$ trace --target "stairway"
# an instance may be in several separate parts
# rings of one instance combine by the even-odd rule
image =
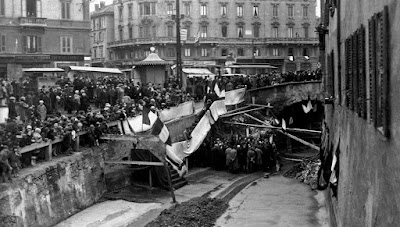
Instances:
[[[179,176],[178,172],[174,169],[173,169],[171,165],[168,164],[169,170],[170,170],[172,185],[174,189],[175,190],[176,190],[186,185],[189,182],[184,178]]]

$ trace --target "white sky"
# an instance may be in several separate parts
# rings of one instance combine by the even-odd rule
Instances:
[[[91,12],[94,11],[94,4],[100,4],[100,1],[104,1],[106,4],[107,5],[112,4],[113,2],[113,0],[93,0],[91,1],[90,10]],[[317,5],[316,14],[319,18],[320,16],[320,0],[317,0]]]

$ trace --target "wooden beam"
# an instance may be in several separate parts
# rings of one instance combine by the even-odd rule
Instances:
[[[121,164],[132,165],[132,164],[136,165],[140,165],[155,166],[164,166],[163,162],[156,162],[140,161],[105,161],[106,164]]]
[[[171,194],[173,204],[174,203],[176,203],[176,197],[175,199],[174,189],[172,183],[170,169],[169,169],[167,161],[164,161],[163,164],[165,168],[166,174],[167,172],[167,177],[168,181]]]
[[[224,114],[231,114],[239,111],[244,110],[251,107],[252,106],[247,105],[243,107],[242,107],[232,110],[229,111]]]
[[[271,108],[271,109],[275,107],[269,105],[255,104],[249,104],[247,105],[259,107]]]
[[[278,132],[279,132],[303,144],[310,147],[310,148],[314,149],[318,151],[320,151],[320,148],[317,146],[308,142],[297,137],[281,130],[278,130]]]
[[[221,118],[234,116],[236,115],[245,113],[253,111],[258,110],[264,109],[266,107],[259,107],[257,108],[256,108],[249,110],[240,111],[235,113],[229,114],[225,114],[219,117],[221,117]]]
[[[282,129],[282,127],[278,127],[264,124],[263,125],[253,124],[244,123],[236,122],[227,121],[223,121],[222,123],[238,125],[252,127],[264,128],[273,129]],[[313,134],[321,134],[321,132],[319,131],[303,129],[293,128],[287,128],[286,131],[299,132],[301,132]]]
[[[101,136],[100,139],[107,140],[124,141],[131,141],[136,143],[138,140],[138,138],[131,135],[103,135],[105,136]]]

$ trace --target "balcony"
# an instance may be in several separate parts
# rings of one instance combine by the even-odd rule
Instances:
[[[28,17],[20,17],[19,20],[19,25],[22,27],[44,28],[47,27],[47,18]]]
[[[284,37],[280,38],[273,38],[269,37],[265,38],[232,38],[210,37],[205,38],[200,38],[199,41],[200,44],[239,44],[261,44],[265,45],[272,44],[305,44],[318,45],[319,43],[318,38],[288,38]],[[144,45],[167,44],[172,44],[176,43],[176,37],[156,37],[154,38],[138,38],[128,39],[120,41],[115,41],[108,43],[108,46],[112,48],[117,47],[122,47],[138,45]],[[185,43],[188,44],[195,44],[195,37],[189,37]]]

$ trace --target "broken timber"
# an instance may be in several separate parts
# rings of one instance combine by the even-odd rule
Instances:
[[[235,122],[227,121],[223,121],[222,123],[238,125],[251,127],[266,128],[270,129],[274,129],[278,130],[283,128],[281,127],[279,127],[265,124],[265,125],[250,124],[246,123]],[[294,128],[287,128],[286,131],[299,132],[314,134],[321,134],[321,132],[320,131],[304,129]]]
[[[158,162],[138,161],[105,161],[106,164],[123,164],[130,165],[135,164],[133,165],[154,166],[164,166],[167,175],[169,187],[170,190],[173,203],[177,202],[176,201],[174,190],[172,186],[171,174],[169,170],[168,165],[164,157],[162,161]],[[132,136],[126,135],[115,135],[109,134],[101,137],[100,139],[106,140],[123,141],[131,141],[137,144],[138,142],[138,138]],[[152,182],[151,169],[149,169],[149,182],[151,188],[152,186]],[[154,138],[154,136],[152,135],[145,135],[139,137],[146,138]],[[141,139],[141,144],[147,148],[150,153],[151,149],[144,144],[142,140]],[[160,159],[159,155],[155,155],[156,157]]]
[[[222,118],[235,116],[236,115],[245,113],[253,111],[260,110],[265,108],[267,107],[259,107],[257,108],[252,109],[248,110],[245,110],[229,114],[225,114],[220,116]]]

